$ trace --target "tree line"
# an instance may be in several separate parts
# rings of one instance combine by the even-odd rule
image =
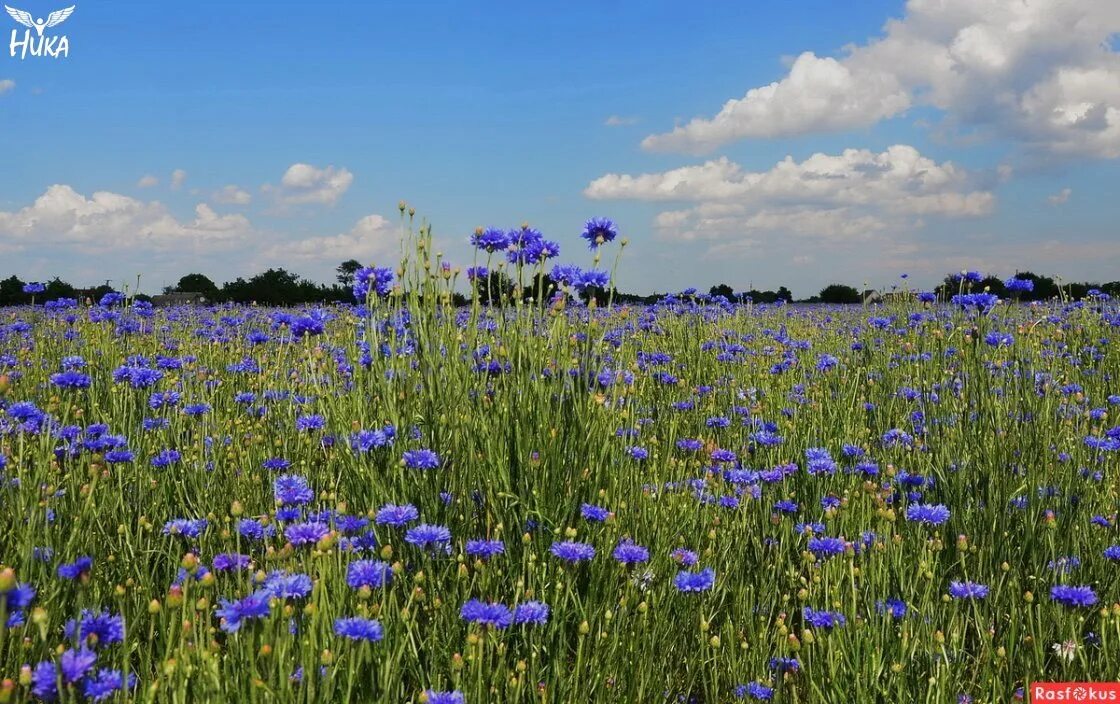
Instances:
[[[184,275],[175,285],[163,288],[163,294],[182,293],[198,294],[211,303],[254,303],[273,306],[352,302],[354,277],[362,265],[356,260],[343,261],[336,269],[336,281],[329,284],[315,282],[282,268],[272,268],[248,278],[239,277],[220,286],[201,272]],[[993,275],[972,274],[962,282],[962,274],[949,274],[935,290],[941,300],[947,300],[964,286],[973,291],[988,291],[1000,297],[1028,301],[1048,300],[1061,296],[1079,300],[1095,289],[1114,297],[1120,297],[1120,281],[1099,284],[1087,282],[1068,283],[1030,272],[1018,272],[1012,278],[1031,282],[1030,290],[1009,291],[1005,280]],[[560,286],[546,273],[538,273],[519,285],[504,271],[496,270],[469,279],[470,284],[482,303],[495,305],[519,298],[528,301],[551,297]],[[0,281],[0,306],[19,305],[63,298],[90,299],[95,301],[114,289],[106,283],[92,288],[78,288],[57,277],[42,283],[42,292],[29,293],[20,277],[13,275]],[[795,301],[790,289],[782,285],[775,290],[757,290],[737,291],[725,282],[710,287],[708,295],[734,302],[773,303]],[[639,295],[601,286],[587,286],[576,294],[585,302],[632,304],[650,304],[662,299],[664,294]],[[864,293],[854,287],[840,283],[831,283],[816,295],[795,302],[840,304],[864,302]],[[469,304],[469,298],[456,292],[454,304]],[[149,296],[139,294],[137,299],[150,300]]]

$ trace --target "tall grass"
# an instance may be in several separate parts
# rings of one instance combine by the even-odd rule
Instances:
[[[19,611],[0,639],[0,701],[23,701],[45,690],[37,667],[92,648],[98,665],[67,682],[66,667],[55,670],[57,694],[64,702],[85,699],[97,667],[135,676],[135,683],[107,696],[124,701],[441,701],[438,692],[458,691],[469,702],[728,701],[771,693],[775,701],[1010,701],[1029,681],[1120,678],[1120,597],[1116,563],[1104,555],[1117,538],[1118,398],[1117,308],[1105,300],[1029,307],[1003,303],[987,310],[942,304],[899,303],[871,308],[739,305],[681,294],[653,307],[586,307],[554,291],[456,310],[449,295],[463,276],[434,251],[430,232],[404,215],[403,256],[390,294],[309,314],[326,325],[297,337],[295,320],[310,313],[228,306],[150,311],[133,305],[8,310],[0,328],[0,508],[0,623]],[[314,580],[306,597],[270,594],[270,609],[233,631],[219,606],[257,591],[278,569]],[[485,627],[461,617],[462,605],[475,598],[509,606],[537,600],[550,606],[548,623]],[[64,628],[85,609],[124,617],[123,642],[96,642]],[[281,474],[303,477],[315,494],[290,521],[279,520],[273,483]],[[357,559],[386,561],[394,578],[379,588],[348,586],[347,567]],[[357,616],[379,620],[385,636],[377,643],[337,636],[335,619]],[[448,527],[448,549],[420,549],[404,537],[418,523]],[[1090,585],[1099,602],[1071,608],[1050,598],[1056,584]],[[413,504],[421,518],[400,529],[372,521],[384,504]],[[51,381],[72,355],[84,359],[89,388],[61,388]],[[312,545],[292,545],[288,527],[316,518],[332,529]],[[569,540],[594,545],[594,559],[570,564],[551,553],[552,543]],[[951,515],[941,526],[906,520],[908,506],[943,504]],[[157,384],[139,389],[116,370],[131,366],[165,367]],[[649,562],[626,567],[611,556],[623,540],[649,548]],[[674,578],[708,568],[716,573],[710,590],[680,592]],[[809,551],[810,536],[843,537],[845,551],[827,558]],[[808,624],[803,607],[840,613],[847,623],[829,630]],[[390,426],[393,442],[362,452],[351,437]],[[505,553],[481,560],[464,549],[474,539],[503,540]],[[374,540],[346,535],[339,514],[369,518]],[[952,598],[949,584],[968,580],[989,587],[984,599]],[[438,468],[411,469],[404,452],[423,448],[438,454]],[[197,538],[163,530],[169,520],[207,520]],[[262,541],[241,535],[238,522],[252,518],[276,531]],[[91,556],[93,568],[75,579],[60,577],[58,567]],[[249,555],[249,569],[218,571],[216,555]],[[30,604],[14,606],[17,582],[38,590]],[[178,404],[153,409],[151,395],[177,391]],[[515,280],[530,282],[539,265],[508,269]],[[610,511],[603,522],[582,517],[585,503]],[[161,468],[151,460],[170,448],[182,458]],[[697,565],[680,565],[677,548],[696,552]],[[1011,333],[1011,344],[986,344],[990,332]],[[883,608],[887,598],[906,603],[904,617]],[[324,427],[298,431],[307,416],[322,416]],[[111,450],[128,447],[132,461],[111,461]],[[616,267],[619,242],[599,249]],[[250,357],[250,371],[229,370]]]

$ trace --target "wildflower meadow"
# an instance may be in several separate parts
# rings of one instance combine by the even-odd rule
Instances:
[[[951,296],[913,290],[873,306],[765,305],[684,291],[644,307],[586,294],[607,290],[626,258],[626,241],[613,221],[594,218],[580,237],[554,243],[532,228],[481,229],[471,236],[476,261],[450,264],[434,248],[431,228],[401,205],[401,259],[357,271],[352,304],[286,309],[233,305],[154,308],[123,291],[97,301],[41,300],[0,314],[0,702],[45,701],[482,703],[487,702],[1005,702],[1025,699],[1030,682],[1120,679],[1120,542],[1116,490],[1120,467],[1120,308],[1103,293],[1028,305],[980,290],[965,272]],[[512,293],[478,294],[495,270],[516,284]],[[469,306],[454,305],[453,292],[474,290]]]

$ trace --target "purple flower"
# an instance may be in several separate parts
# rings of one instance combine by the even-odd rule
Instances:
[[[1090,586],[1056,585],[1051,588],[1050,596],[1052,600],[1068,607],[1090,607],[1097,603],[1098,597]]]
[[[674,580],[674,585],[680,593],[697,593],[710,590],[714,586],[715,578],[715,571],[711,568],[706,568],[700,572],[679,571]]]
[[[527,601],[515,607],[513,618],[515,624],[527,624],[542,625],[548,622],[550,614],[550,607],[545,603],[538,601]]]
[[[285,528],[285,536],[292,544],[297,546],[304,545],[313,545],[325,537],[330,534],[330,528],[327,524],[318,522],[309,522],[291,524]]]
[[[338,618],[334,623],[335,635],[357,641],[378,642],[383,639],[383,627],[377,620],[357,617]]]
[[[936,525],[940,525],[946,522],[950,516],[950,511],[946,506],[939,504],[910,504],[906,510],[906,517],[908,521]]]
[[[393,577],[392,568],[388,563],[377,560],[357,560],[347,565],[347,585],[353,589],[358,589],[362,587],[379,588],[390,584]]]
[[[410,504],[396,505],[390,504],[386,504],[379,509],[375,517],[375,522],[379,525],[387,525],[398,528],[405,526],[409,523],[419,519],[419,512],[417,508]]]
[[[984,599],[989,593],[989,587],[982,584],[967,581],[963,582],[957,581],[950,582],[949,595],[955,599],[965,599],[969,600]]]
[[[465,603],[461,609],[461,616],[464,620],[486,626],[492,627],[500,630],[509,627],[513,622],[513,616],[509,608],[499,603],[486,603],[474,598]]]
[[[594,559],[596,552],[595,548],[590,544],[572,541],[553,542],[550,548],[550,552],[555,556],[563,560],[574,563]]]

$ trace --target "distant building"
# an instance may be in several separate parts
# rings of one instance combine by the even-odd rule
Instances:
[[[153,306],[160,307],[164,307],[184,305],[201,305],[208,302],[203,294],[195,292],[172,292],[153,296],[152,301]]]
[[[882,302],[883,299],[879,292],[873,289],[867,289],[862,292],[861,298],[864,305],[867,305]]]

